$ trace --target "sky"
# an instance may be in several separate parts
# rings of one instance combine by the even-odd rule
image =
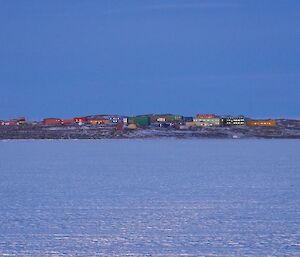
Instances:
[[[128,115],[150,113],[176,113],[190,116],[197,113],[238,114],[259,118],[274,117],[300,118],[300,1],[294,0],[131,0],[124,1],[107,0],[0,0],[0,120],[24,116],[31,120],[52,117],[66,118],[81,115],[109,113]]]

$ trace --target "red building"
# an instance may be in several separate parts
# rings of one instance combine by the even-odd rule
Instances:
[[[47,118],[43,120],[43,124],[46,125],[62,125],[62,121],[63,123],[62,119],[56,118]]]
[[[0,121],[0,125],[13,126],[21,125],[26,123],[26,118],[24,117],[20,117],[22,118],[18,118],[7,121]]]
[[[219,118],[214,114],[198,114],[197,113],[196,118],[201,119],[208,119]]]
[[[17,121],[8,121],[4,123],[4,125],[9,126],[15,126],[19,125]]]
[[[85,117],[74,117],[73,119],[75,123],[86,123],[87,122],[87,118]]]
[[[74,120],[75,119],[63,119],[62,122],[63,125],[72,125],[76,123]]]
[[[118,131],[122,131],[124,127],[124,124],[122,123],[118,123],[116,127],[117,132]]]

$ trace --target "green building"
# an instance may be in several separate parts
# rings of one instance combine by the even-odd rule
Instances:
[[[151,122],[150,121],[150,117],[146,116],[134,116],[136,117],[132,117],[128,118],[128,124],[136,124],[138,126],[149,126]]]
[[[179,122],[183,120],[183,116],[179,115],[167,114],[155,114],[150,116],[151,122]]]

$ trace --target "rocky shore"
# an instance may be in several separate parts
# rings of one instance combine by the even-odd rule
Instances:
[[[290,120],[282,119],[277,121],[277,127],[256,127],[240,126],[218,127],[197,127],[188,129],[170,128],[161,128],[152,126],[139,128],[133,130],[125,128],[122,130],[117,130],[116,126],[110,125],[103,126],[95,125],[85,125],[81,126],[77,125],[63,126],[47,126],[40,124],[30,125],[32,124],[27,124],[16,126],[0,126],[0,140],[17,139],[114,139],[121,138],[125,139],[160,138],[178,138],[182,139],[203,138],[276,138],[281,138],[300,139],[300,120]]]

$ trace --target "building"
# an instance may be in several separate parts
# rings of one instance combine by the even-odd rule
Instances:
[[[186,122],[185,125],[189,128],[194,127],[197,125],[193,122],[188,122],[190,121]]]
[[[93,125],[108,124],[110,123],[110,120],[106,119],[92,119],[88,120],[88,123]]]
[[[103,123],[96,119],[90,119],[92,120],[88,120],[88,123],[94,125],[98,125]]]
[[[16,126],[20,124],[18,122],[14,120],[12,120],[4,122],[4,125],[9,126]]]
[[[183,116],[181,115],[173,115],[173,120],[174,118],[173,122],[181,122],[183,120]]]
[[[220,126],[220,120],[219,118],[215,118],[213,119],[194,119],[193,121],[195,125],[196,126],[205,127]]]
[[[215,126],[220,126],[220,118],[217,116],[213,114],[197,114],[195,118],[193,118],[193,122],[194,122],[196,126],[203,126],[205,127],[210,126],[208,127]]]
[[[18,125],[21,125],[26,123],[26,118],[25,117],[22,117],[18,118],[11,120],[14,121],[18,123]]]
[[[179,115],[167,114],[152,114],[154,115],[149,115],[151,123],[160,122],[181,122],[183,120],[183,116]]]
[[[46,125],[62,125],[63,123],[62,119],[56,118],[47,118],[43,120],[43,124]]]
[[[176,125],[174,123],[170,122],[162,122],[164,123],[160,123],[157,125],[161,128],[168,128],[173,127]]]
[[[132,117],[128,118],[128,124],[136,124],[138,126],[149,126],[151,123],[150,117],[148,116],[134,116],[136,117]]]
[[[13,126],[21,125],[26,124],[26,118],[24,117],[20,117],[22,118],[18,118],[7,121],[0,121],[0,125]]]
[[[217,118],[219,117],[214,114],[198,114],[197,113],[196,118],[201,119],[212,119]]]
[[[193,121],[197,127],[198,126],[210,127],[213,126],[220,126],[220,118],[194,118]]]
[[[127,128],[132,130],[137,129],[137,128],[136,124],[132,124],[134,123],[130,124],[127,126]]]
[[[122,123],[118,123],[116,126],[116,130],[118,131],[122,131],[124,128],[124,124]]]
[[[87,122],[87,118],[85,117],[74,117],[73,119],[75,123],[81,123],[82,124]]]
[[[119,116],[113,115],[115,116],[109,116],[109,119],[111,123],[118,123],[122,121],[122,118]]]
[[[73,119],[63,119],[62,122],[63,125],[72,125],[76,124],[75,120]]]
[[[166,117],[158,117],[157,120],[157,122],[166,122]]]
[[[267,127],[275,127],[276,125],[276,121],[271,119],[267,119],[269,120],[250,120],[246,121],[246,125],[252,127],[252,126]]]
[[[183,117],[183,122],[193,122],[193,117]]]
[[[228,116],[221,118],[221,125],[224,126],[237,126],[235,125],[240,126],[245,125],[245,120],[244,116],[240,115],[242,116]]]
[[[95,115],[87,116],[87,123],[94,124],[110,124],[108,123],[116,124],[122,122],[120,123],[124,123],[123,117],[124,118],[125,118],[124,116],[114,115],[100,114],[102,115]]]

